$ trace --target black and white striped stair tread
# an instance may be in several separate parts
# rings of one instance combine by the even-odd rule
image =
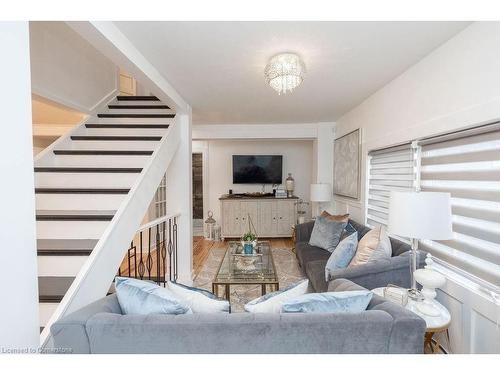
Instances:
[[[142,173],[142,168],[115,167],[35,167],[33,171],[40,173],[56,172],[57,173]]]
[[[126,113],[102,113],[97,115],[98,118],[174,118],[176,114],[146,114]]]
[[[139,104],[121,104],[119,105],[108,105],[109,110],[110,109],[170,109],[170,107],[166,105],[159,105]]]
[[[75,278],[73,277],[65,277],[43,276],[38,276],[39,302],[44,303],[59,303],[62,299],[71,285]],[[114,283],[109,288],[108,294],[115,292]]]
[[[41,221],[111,221],[117,211],[108,210],[96,211],[98,210],[36,210],[36,220]]]
[[[136,155],[152,155],[154,151],[150,150],[63,150],[59,149],[57,150],[53,150],[54,155],[115,155],[113,156],[127,155],[131,156]]]
[[[37,239],[37,255],[54,256],[87,256],[91,253],[98,241],[94,239]]]
[[[102,124],[89,123],[85,124],[86,129],[87,128],[94,128],[111,129],[115,128],[130,129],[167,129],[169,128],[169,124]]]
[[[117,96],[117,100],[120,101],[159,101],[159,98],[155,96],[127,96],[119,95],[121,96]]]
[[[78,141],[159,141],[163,138],[160,136],[71,136],[71,140]]]
[[[36,188],[34,193],[41,194],[127,194],[131,189],[119,188]]]

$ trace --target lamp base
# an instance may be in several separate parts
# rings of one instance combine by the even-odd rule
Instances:
[[[408,297],[413,300],[416,301],[423,301],[424,299],[423,295],[421,293],[418,289],[408,289]]]

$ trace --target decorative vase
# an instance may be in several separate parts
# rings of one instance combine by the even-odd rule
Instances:
[[[257,243],[257,241],[255,240],[253,241],[241,241],[243,249],[244,254],[247,255],[252,255],[254,252],[254,248],[256,247]]]
[[[287,197],[289,198],[293,197],[294,187],[295,182],[293,177],[291,173],[288,173],[288,176],[285,183],[287,193]]]

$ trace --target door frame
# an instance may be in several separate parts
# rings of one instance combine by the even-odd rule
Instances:
[[[197,144],[192,146],[192,154],[202,154],[202,174],[203,196],[203,221],[208,217],[209,205],[209,187],[208,178],[209,174],[208,161],[209,152],[208,151],[208,143],[204,142],[201,146],[198,141]]]

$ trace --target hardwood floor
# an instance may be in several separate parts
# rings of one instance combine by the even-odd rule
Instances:
[[[208,240],[201,236],[195,236],[193,239],[193,273],[195,278],[198,275],[202,268],[212,249],[226,248],[227,244],[227,241],[223,241],[217,242]],[[277,248],[293,248],[293,242],[291,238],[272,238],[270,239],[265,239],[270,241],[272,249]],[[156,266],[156,252],[154,249],[151,253],[152,263],[151,276],[154,277],[157,275]],[[128,257],[125,257],[120,268],[121,274],[124,276],[128,276],[128,272],[129,268],[128,263]],[[131,259],[131,272],[133,277],[134,269],[134,259]],[[143,261],[146,266],[147,263],[147,254],[143,253]],[[146,268],[145,275],[149,277],[149,272]],[[140,259],[140,253],[137,253],[138,261],[138,264]]]
[[[208,240],[201,236],[193,237],[193,268],[194,278],[198,275],[202,268],[212,248],[213,249],[226,248],[227,244],[227,241],[223,241],[217,242]],[[293,242],[291,238],[272,238],[270,239],[265,239],[270,241],[272,249],[277,248],[293,248]]]

